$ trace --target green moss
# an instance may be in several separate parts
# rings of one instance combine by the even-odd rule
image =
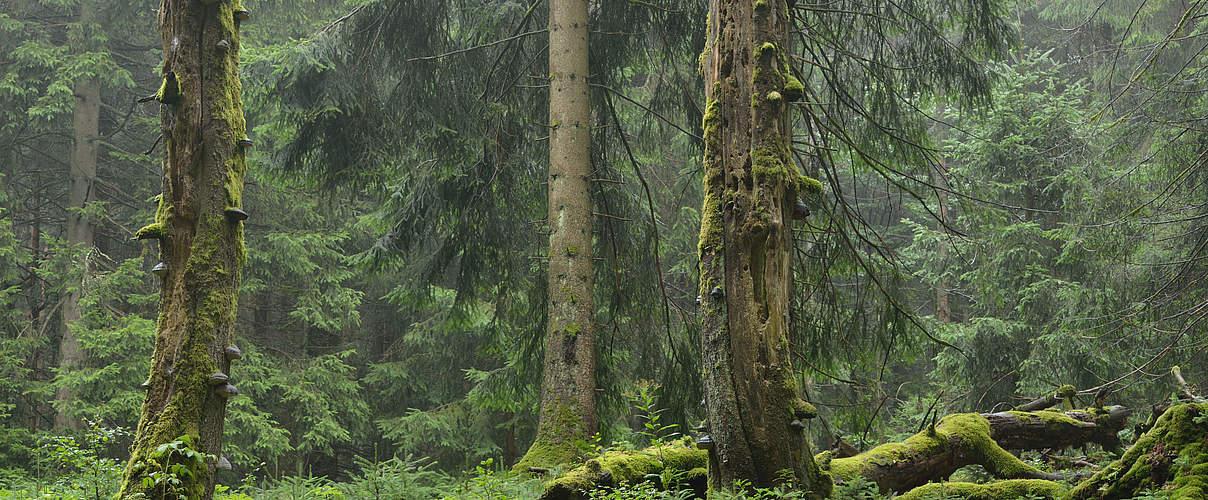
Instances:
[[[648,474],[661,474],[664,470],[685,471],[685,479],[707,476],[707,452],[694,447],[690,437],[679,441],[634,452],[624,451],[609,451],[598,457],[589,460],[581,466],[571,470],[564,475],[548,482],[542,498],[560,498],[583,499],[588,497],[586,493],[598,487],[609,487],[643,482]]]
[[[163,224],[157,223],[153,223],[141,228],[135,232],[135,239],[141,240],[144,239],[156,239],[163,240],[165,233]]]
[[[804,87],[802,83],[789,72],[786,70],[783,74],[785,79],[785,83],[781,92],[788,101],[793,102],[801,100],[804,96]]]
[[[155,95],[155,99],[160,102],[166,104],[172,104],[178,102],[182,92],[178,81],[174,73],[168,72],[163,78],[161,85]]]
[[[721,165],[714,165],[708,160],[711,152],[716,151],[719,146],[719,104],[716,98],[707,103],[702,125],[706,145],[705,160],[705,189],[701,220],[701,230],[698,245],[698,255],[703,255],[707,248],[720,248],[722,240],[723,223],[722,204],[720,189],[720,181],[723,174]]]
[[[851,480],[874,468],[889,466],[916,457],[943,452],[956,442],[964,453],[970,455],[973,463],[979,463],[997,477],[1014,478],[1040,475],[1040,471],[1024,463],[1001,447],[991,439],[989,422],[978,413],[951,414],[939,422],[937,426],[914,435],[901,443],[887,443],[855,456],[831,460],[830,471],[838,478]]]
[[[805,177],[797,172],[795,167],[791,169],[786,162],[787,154],[782,154],[769,147],[756,147],[751,151],[752,173],[757,180],[776,181],[783,182],[788,192],[798,192],[802,187]]]
[[[1014,410],[1005,412],[1023,420],[1034,421],[1043,421],[1048,427],[1064,428],[1071,426],[1077,427],[1085,424],[1085,422],[1080,421],[1060,411],[1042,410],[1029,412],[1013,411]]]
[[[799,188],[799,192],[804,195],[811,197],[815,197],[820,196],[823,190],[823,186],[821,182],[811,177],[802,175],[799,179],[800,183]]]
[[[572,257],[578,256],[579,250],[577,246],[568,246],[565,251],[567,256]]]
[[[1077,389],[1072,385],[1067,384],[1061,386],[1056,390],[1055,394],[1060,397],[1064,399],[1069,399],[1073,397],[1077,394]]]
[[[1001,481],[984,484],[961,482],[932,483],[914,489],[896,498],[900,500],[928,500],[937,498],[975,500],[1012,500],[1021,498],[1055,500],[1065,494],[1067,487],[1057,482],[1031,479]]]
[[[581,331],[581,326],[577,323],[568,323],[564,328],[566,335],[570,337],[576,337]]]
[[[818,411],[815,406],[799,398],[793,398],[791,401],[790,412],[794,418],[812,419],[818,417]]]
[[[582,414],[577,405],[567,400],[561,399],[548,405],[542,404],[542,423],[539,427],[539,433],[530,448],[512,469],[518,472],[526,472],[532,467],[541,467],[546,468],[576,461],[590,453],[592,449],[586,442],[586,429]]]
[[[135,232],[135,239],[158,239],[162,241],[167,235],[166,229],[169,218],[171,214],[171,205],[165,201],[164,196],[161,194],[155,197],[157,204],[157,208],[155,216],[155,222],[141,228]]]
[[[770,42],[766,42],[757,47],[755,54],[756,57],[761,57],[767,55],[773,55],[776,49],[776,45]]]
[[[758,11],[758,10],[762,10],[768,8],[768,4],[766,0],[756,0],[753,4],[754,9]]]
[[[1197,499],[1208,498],[1208,410],[1208,404],[1184,404],[1171,407],[1157,419],[1152,429],[1140,437],[1121,458],[1106,466],[1089,479],[1079,484],[1069,495],[1070,500],[1093,498],[1130,498],[1148,490],[1161,488],[1170,499]]]
[[[782,96],[778,91],[772,91],[767,94],[766,99],[771,102],[777,102],[781,100]]]

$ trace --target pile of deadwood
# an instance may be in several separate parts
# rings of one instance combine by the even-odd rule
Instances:
[[[1178,399],[1152,406],[1147,421],[1135,425],[1134,435],[1139,436],[1126,451],[1117,434],[1126,427],[1131,411],[1119,405],[1060,411],[1049,408],[1073,401],[1074,389],[1068,385],[1009,412],[951,414],[902,442],[888,443],[860,453],[842,445],[814,457],[837,484],[861,477],[876,484],[882,492],[903,500],[1044,498],[1049,499],[1129,499],[1152,491],[1174,499],[1208,499],[1208,403],[1185,381],[1176,368],[1173,373],[1181,389]],[[660,485],[661,478],[676,478],[678,488],[688,488],[704,499],[708,466],[708,437],[694,442],[690,439],[633,452],[609,451],[546,483],[542,500],[587,499],[590,491],[646,481]],[[1082,458],[1059,456],[1062,449],[1096,443],[1119,458],[1100,468]],[[978,464],[997,480],[988,483],[946,482],[957,469]],[[1020,460],[1014,452],[1039,451],[1047,472]]]

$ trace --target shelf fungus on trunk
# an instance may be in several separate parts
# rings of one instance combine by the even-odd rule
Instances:
[[[209,385],[214,386],[224,385],[229,383],[229,376],[224,373],[220,372],[216,372],[209,376],[208,381]]]
[[[169,268],[165,262],[159,262],[151,269],[151,273],[158,277],[162,278],[166,276],[169,272]]]
[[[243,353],[237,346],[233,345],[228,345],[224,350],[224,355],[227,360],[238,360],[243,357]]]
[[[241,209],[237,208],[227,208],[224,213],[228,220],[232,222],[239,222],[247,220],[249,218],[249,214],[245,211]]]
[[[794,219],[801,220],[805,219],[811,215],[811,211],[809,207],[803,201],[797,200],[794,206],[793,215]]]
[[[225,399],[232,398],[240,394],[237,388],[233,385],[229,383],[225,383],[222,385],[218,386],[214,389],[214,393],[219,396]]]

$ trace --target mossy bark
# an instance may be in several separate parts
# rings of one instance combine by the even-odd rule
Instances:
[[[592,210],[590,194],[590,140],[591,120],[588,82],[588,0],[551,0],[549,4],[550,135],[549,196],[548,220],[550,232],[548,291],[548,313],[540,414],[537,435],[532,446],[516,466],[517,470],[555,465],[574,461],[590,448],[586,440],[596,432],[594,322],[592,252]]]
[[[207,381],[214,371],[229,373],[229,362],[223,355],[224,348],[232,343],[239,284],[245,256],[242,222],[225,217],[225,209],[240,207],[245,165],[244,150],[238,143],[246,136],[238,72],[239,34],[233,11],[243,7],[235,0],[221,0],[209,3],[192,0],[163,0],[159,10],[159,26],[165,59],[162,69],[164,80],[176,82],[179,98],[159,106],[166,150],[163,166],[163,193],[151,236],[159,240],[161,260],[169,270],[161,279],[160,313],[147,395],[124,476],[120,497],[162,498],[162,491],[143,484],[148,474],[162,466],[152,459],[156,447],[185,435],[193,436],[201,452],[220,456],[226,400],[213,392]],[[213,461],[184,479],[183,492],[188,498],[211,498],[213,491]]]
[[[1042,411],[1032,412],[1006,412],[987,414],[955,414],[947,416],[936,425],[901,442],[884,444],[853,457],[826,460],[821,453],[818,458],[836,479],[848,480],[863,477],[877,484],[883,492],[903,492],[932,481],[943,480],[961,467],[973,464],[981,465],[994,476],[1003,479],[1058,479],[1026,464],[1006,450],[1056,448],[1091,442],[1112,446],[1120,445],[1115,434],[1125,426],[1128,412],[1121,407],[1065,412]]]
[[[921,486],[895,498],[899,500],[931,500],[935,499],[958,500],[1008,500],[1024,498],[1033,499],[1058,500],[1068,491],[1068,487],[1059,482],[1031,479],[1020,479],[993,482],[984,484],[961,482],[934,483]]]
[[[69,208],[83,210],[92,199],[92,187],[97,174],[97,141],[99,134],[100,94],[98,83],[93,79],[85,77],[76,82],[73,92],[76,101],[73,110],[73,147],[70,166]],[[60,317],[61,337],[59,345],[58,365],[61,370],[76,368],[84,359],[71,325],[82,317],[79,308],[80,291],[77,283],[75,289],[69,290],[61,307]],[[67,243],[74,248],[90,248],[93,244],[93,224],[83,212],[68,212],[66,220],[65,231]],[[75,399],[75,394],[68,388],[58,387],[55,394],[56,404],[55,427],[80,428],[81,421],[70,418],[69,404]],[[93,2],[85,1],[80,3],[79,24],[86,25],[92,23],[94,7]],[[73,51],[82,52],[89,50],[86,40],[80,34],[72,34]],[[85,262],[80,266],[86,274],[88,267]],[[81,32],[86,33],[90,30],[85,28]]]
[[[1159,490],[1172,499],[1208,499],[1208,403],[1174,405],[1160,416],[1152,428],[1138,439],[1123,456],[1078,485],[1067,497],[1072,500],[1093,499],[1120,499],[1138,496],[1146,490]]]
[[[707,452],[694,447],[690,439],[687,439],[634,452],[611,451],[589,460],[581,466],[569,471],[564,475],[546,483],[540,500],[583,500],[589,498],[591,490],[614,487],[624,484],[635,484],[650,480],[657,483],[662,480],[647,479],[652,475],[662,475],[666,472],[671,472],[666,476],[677,478],[680,488],[693,490],[697,497],[703,497],[707,480]],[[656,484],[660,488],[666,485]]]
[[[791,422],[800,418],[795,412],[806,405],[799,398],[789,352],[788,316],[791,280],[792,210],[799,191],[818,185],[804,179],[790,158],[789,100],[801,97],[800,83],[787,75],[789,15],[785,0],[711,1],[708,52],[704,58],[708,93],[705,119],[705,192],[699,250],[704,382],[709,432],[715,444],[710,474],[712,487],[728,487],[738,480],[747,480],[754,488],[789,484],[820,497],[829,494],[831,483],[813,461],[804,433]]]

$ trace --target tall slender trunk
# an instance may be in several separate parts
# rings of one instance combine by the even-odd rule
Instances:
[[[521,470],[534,466],[547,466],[570,461],[583,453],[583,444],[596,431],[594,313],[592,257],[592,207],[590,195],[590,142],[591,120],[588,82],[588,0],[549,0],[549,47],[550,95],[549,221],[550,231],[548,291],[548,313],[540,415],[537,434],[534,443],[516,467]]]
[[[161,262],[166,268],[156,272],[161,282],[161,305],[148,389],[120,496],[124,498],[141,494],[153,499],[165,496],[164,486],[143,484],[152,473],[165,471],[165,461],[185,465],[189,473],[176,476],[183,482],[179,491],[188,498],[212,498],[215,460],[197,461],[180,454],[157,456],[156,447],[182,438],[193,450],[220,457],[226,399],[238,392],[213,374],[228,374],[232,357],[223,352],[232,343],[240,278],[245,258],[241,201],[247,146],[238,72],[239,40],[237,10],[243,10],[237,0],[162,0],[159,12],[159,29],[164,47],[163,84],[157,95],[166,147],[163,187],[155,222],[137,232],[140,238],[159,239]]]
[[[749,481],[754,488],[788,484],[821,498],[830,492],[830,479],[814,464],[802,422],[816,415],[815,409],[799,397],[790,356],[788,322],[791,281],[792,213],[800,191],[821,189],[819,183],[800,174],[790,155],[789,101],[802,97],[802,85],[787,72],[789,16],[786,0],[731,1],[712,0],[707,77],[707,107],[704,119],[705,143],[705,193],[700,240],[704,387],[709,432],[711,436],[710,480],[714,488],[731,486],[737,480]]]
[[[948,174],[947,159],[941,151],[933,175],[933,183],[937,188],[938,205],[936,229],[946,236],[949,221],[947,197],[947,191],[949,187],[947,179]],[[952,315],[948,288],[949,284],[946,278],[941,276],[935,287],[936,299],[936,320],[940,323],[948,323],[952,321]],[[949,251],[947,241],[942,241],[938,247],[937,254],[941,263],[946,263]],[[942,119],[947,108],[942,101],[937,105],[936,117]]]
[[[29,275],[35,277],[29,280],[28,291],[28,303],[30,324],[37,328],[42,320],[42,312],[45,301],[42,281],[37,278],[35,272],[40,264],[42,257],[41,225],[42,199],[39,188],[41,184],[40,166],[38,160],[34,158],[31,198],[30,241],[31,255]],[[25,395],[23,398],[26,403],[27,418],[26,427],[32,434],[39,429],[39,406],[42,402],[42,398]],[[40,379],[41,369],[42,348],[31,350],[27,357],[31,382]]]
[[[84,209],[92,196],[92,186],[97,174],[97,146],[96,139],[99,135],[99,87],[93,79],[86,78],[76,83],[74,91],[76,102],[73,110],[74,144],[70,164],[70,187],[68,205],[70,209]],[[81,292],[79,284],[65,296],[60,315],[60,336],[58,364],[60,370],[76,368],[82,361],[83,357],[71,325],[82,317],[78,304]],[[66,242],[74,249],[91,247],[93,243],[93,227],[91,221],[82,212],[68,212],[66,222]],[[61,386],[56,389],[56,402],[55,427],[80,427],[80,422],[70,416],[69,405],[76,395],[69,389]],[[81,3],[80,24],[86,24],[92,21],[92,4],[86,1]],[[86,275],[87,264],[81,266]],[[85,46],[77,50],[86,50]]]

